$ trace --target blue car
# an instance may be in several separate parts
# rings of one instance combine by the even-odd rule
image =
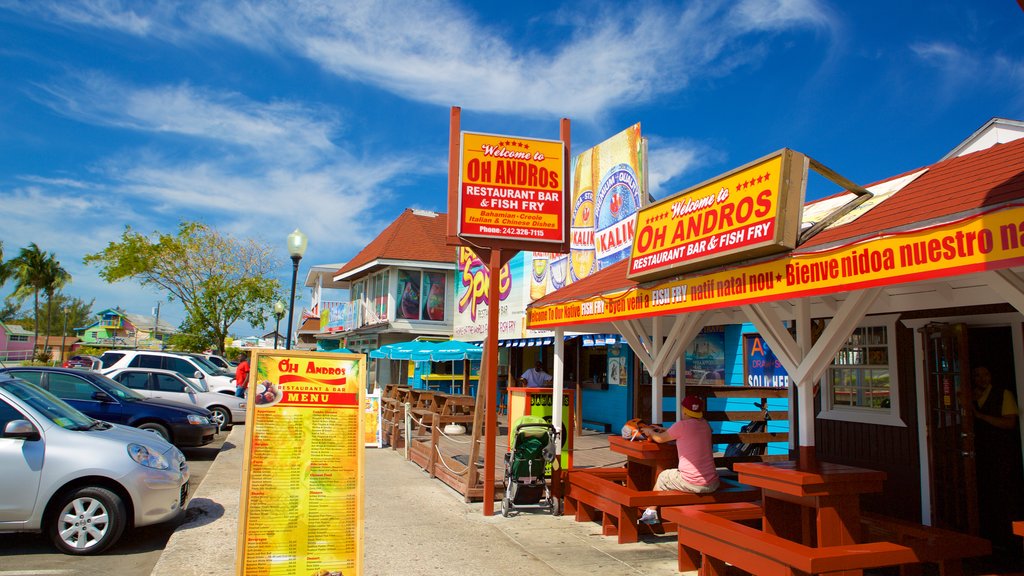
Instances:
[[[99,373],[80,369],[36,366],[1,368],[0,372],[7,373],[40,386],[91,418],[104,421],[131,426],[154,433],[178,447],[195,447],[205,445],[213,441],[218,429],[211,419],[211,412],[205,409],[171,401],[148,398]]]

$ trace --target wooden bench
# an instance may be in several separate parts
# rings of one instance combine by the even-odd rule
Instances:
[[[382,405],[382,432],[383,440],[393,449],[397,449],[403,446],[402,430],[404,429],[405,405],[410,387],[401,385],[389,384],[385,386],[381,401]]]
[[[884,516],[872,513],[861,512],[861,523],[865,539],[876,541],[889,541],[910,547],[916,553],[918,563],[933,563],[938,565],[940,576],[959,576],[963,574],[962,560],[967,557],[986,556],[992,553],[991,543],[986,539],[970,535]],[[923,573],[920,564],[901,567],[901,574],[908,576]]]
[[[700,568],[701,576],[726,576],[728,564],[755,575],[774,576],[790,576],[845,571],[855,571],[918,562],[916,552],[908,546],[887,542],[875,542],[822,547],[817,548],[803,545],[743,524],[736,520],[754,520],[760,513],[760,507],[750,504],[714,504],[668,508],[661,512],[677,524],[679,571],[690,571]]]
[[[705,494],[677,491],[636,490],[626,486],[626,468],[596,468],[592,469],[576,469],[568,472],[564,495],[566,513],[574,513],[576,520],[581,522],[601,520],[603,536],[617,536],[618,543],[630,543],[638,541],[641,528],[651,530],[647,525],[641,525],[638,520],[643,509],[651,506],[664,507],[717,503],[748,502],[757,500],[760,496],[760,490],[740,483],[730,478],[721,478],[721,487],[714,492]],[[672,532],[676,525],[664,522],[659,525],[660,530]]]

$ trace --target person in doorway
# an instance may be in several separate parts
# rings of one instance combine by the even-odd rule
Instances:
[[[720,483],[712,449],[712,433],[710,425],[703,418],[703,404],[700,397],[688,394],[681,403],[682,418],[667,429],[660,426],[648,426],[640,429],[647,437],[658,443],[675,441],[678,457],[678,466],[660,472],[653,490],[677,490],[698,493],[710,493],[718,489]],[[660,522],[656,507],[648,507],[642,515],[640,521],[647,524],[655,524]]]
[[[1022,503],[1019,484],[1021,461],[1021,449],[1018,425],[1018,410],[1015,398],[1011,391],[1002,386],[994,385],[991,371],[985,366],[978,366],[971,371],[972,408],[974,415],[974,440],[979,491],[978,501],[982,535],[990,540],[997,551],[1019,556],[1020,550],[1019,540],[1012,536],[1011,521],[1020,519]]]
[[[250,366],[248,360],[248,354],[242,353],[237,357],[237,361],[235,377],[235,384],[236,388],[235,393],[236,397],[246,398],[250,370]]]
[[[545,372],[542,362],[538,361],[533,369],[529,369],[523,373],[519,380],[521,385],[527,387],[536,388],[545,387],[554,378],[549,374]]]

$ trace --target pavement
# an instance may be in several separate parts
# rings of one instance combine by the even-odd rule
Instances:
[[[500,515],[500,502],[496,502],[494,516],[483,516],[481,503],[464,503],[462,496],[439,480],[431,478],[415,464],[405,460],[401,451],[367,448],[365,462],[364,576],[459,576],[463,574],[562,576],[678,575],[675,536],[646,536],[636,544],[618,544],[615,538],[602,536],[599,523],[578,523],[570,516],[553,516],[544,508],[523,506],[508,518]],[[174,531],[151,576],[235,576],[235,555],[245,426],[235,426],[230,433],[222,449],[187,506],[186,521]]]

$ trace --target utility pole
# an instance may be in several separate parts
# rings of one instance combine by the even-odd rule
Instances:
[[[160,303],[158,300],[155,310],[155,320],[153,334],[153,338],[157,341],[160,351],[164,348],[162,343],[159,338],[159,321],[160,307]]]

